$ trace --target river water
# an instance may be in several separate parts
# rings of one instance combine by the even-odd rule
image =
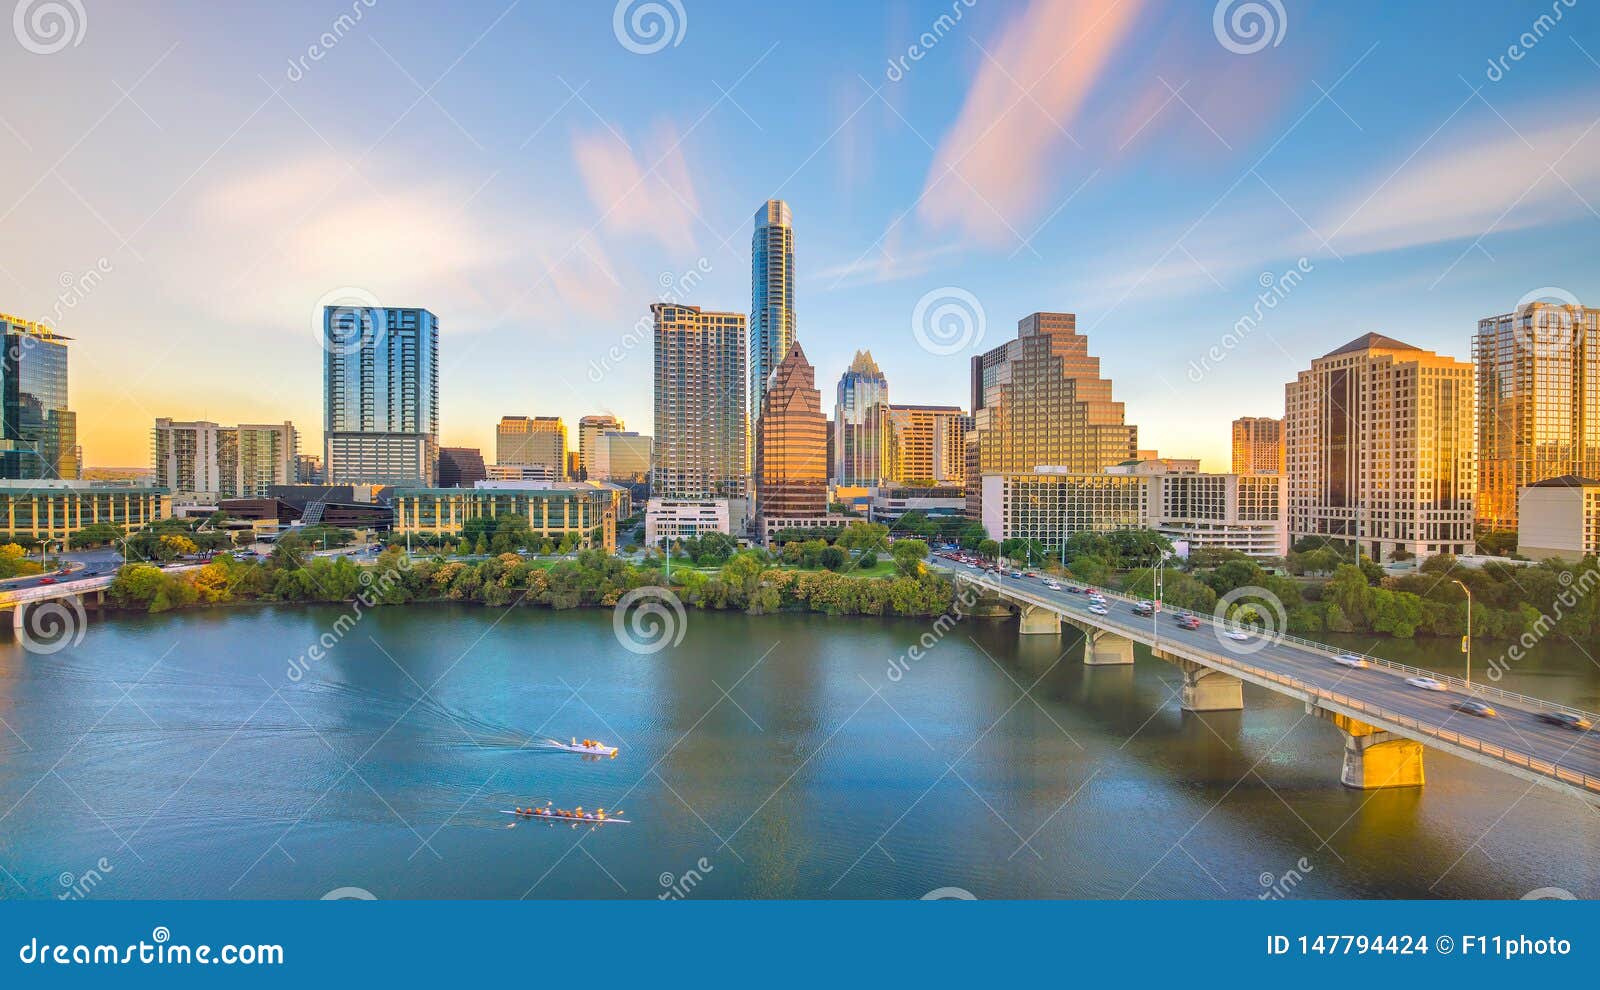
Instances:
[[[1085,669],[1075,638],[1018,637],[1014,620],[964,622],[891,679],[892,662],[932,628],[929,621],[789,615],[763,617],[690,611],[678,645],[644,656],[621,645],[609,611],[422,606],[379,610],[334,633],[343,608],[259,606],[94,619],[81,643],[48,656],[0,642],[0,893],[5,898],[317,898],[330,894],[386,898],[917,898],[930,894],[1000,898],[1517,897],[1547,887],[1600,897],[1600,813],[1574,799],[1428,750],[1425,789],[1355,792],[1339,786],[1340,735],[1288,700],[1246,685],[1246,711],[1196,715],[1177,708],[1178,671],[1143,654],[1134,667]],[[1600,671],[1576,644],[1546,643],[1499,684],[1590,709],[1600,708]],[[545,801],[623,813],[631,822],[591,830],[520,822],[497,811]],[[1450,642],[1350,641],[1350,645],[1455,673],[1463,660]],[[596,760],[554,750],[543,740],[577,736],[622,746],[618,759]],[[322,636],[338,642],[319,659],[306,652]]]

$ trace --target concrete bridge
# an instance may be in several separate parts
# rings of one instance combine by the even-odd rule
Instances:
[[[45,603],[71,600],[80,611],[87,605],[98,607],[104,604],[106,591],[115,579],[114,570],[108,573],[85,574],[80,572],[64,575],[44,575],[0,589],[0,611],[10,611],[13,632],[26,629],[27,613]],[[198,569],[204,564],[172,564],[162,569],[174,573]],[[53,582],[48,584],[40,583],[47,578]]]
[[[1156,657],[1177,666],[1183,673],[1182,708],[1198,712],[1242,709],[1244,682],[1296,698],[1314,715],[1338,727],[1345,741],[1341,781],[1354,789],[1423,785],[1425,746],[1431,747],[1600,804],[1600,732],[1567,728],[1542,721],[1541,713],[1566,712],[1600,725],[1600,716],[1538,699],[1375,658],[1363,657],[1366,667],[1354,669],[1334,662],[1345,651],[1293,637],[1227,627],[1202,614],[1198,630],[1177,625],[1173,610],[1145,617],[1132,612],[1133,600],[1105,593],[1107,615],[1092,614],[1086,594],[1050,590],[1040,578],[999,576],[939,559],[933,564],[959,581],[977,585],[1018,612],[1022,635],[1060,635],[1063,623],[1082,631],[1085,638],[1084,663],[1095,666],[1133,664],[1135,642],[1148,646]],[[1494,706],[1499,717],[1482,718],[1456,711],[1451,705],[1470,698]],[[1407,684],[1407,677],[1427,676],[1446,684],[1446,691],[1429,691]]]

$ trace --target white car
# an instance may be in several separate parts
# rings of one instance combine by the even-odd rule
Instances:
[[[1420,689],[1429,691],[1442,692],[1447,690],[1447,685],[1443,682],[1428,676],[1417,676],[1405,679],[1407,684]]]
[[[1099,615],[1108,615],[1108,610],[1103,605],[1097,604],[1091,604],[1088,609],[1091,613]]]
[[[1368,669],[1369,663],[1363,658],[1353,654],[1346,653],[1333,658],[1333,662],[1342,666],[1353,669]]]
[[[1248,634],[1240,630],[1230,630],[1224,634],[1231,640],[1240,641],[1246,641],[1250,638]]]
[[[1052,581],[1045,584],[1047,588],[1054,591],[1061,591],[1063,587],[1059,584]]]

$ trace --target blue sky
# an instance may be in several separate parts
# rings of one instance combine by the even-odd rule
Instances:
[[[1284,384],[1313,357],[1371,329],[1466,358],[1475,321],[1531,296],[1600,300],[1600,16],[1582,3],[1248,3],[1177,3],[1130,0],[762,5],[685,0],[657,5],[672,24],[664,38],[627,30],[642,3],[615,3],[459,2],[448,6],[380,1],[122,4],[83,0],[53,36],[36,0],[24,0],[1,49],[0,311],[52,321],[74,338],[73,396],[88,464],[143,464],[153,417],[297,422],[306,452],[320,447],[320,351],[312,330],[318,300],[350,297],[431,308],[441,319],[443,441],[488,446],[499,415],[613,412],[650,431],[650,351],[632,335],[648,304],[691,271],[687,303],[747,312],[751,215],[769,196],[788,200],[796,217],[798,332],[827,392],[858,346],[873,349],[897,401],[967,403],[969,355],[1014,335],[1017,319],[1038,309],[1075,312],[1146,446],[1224,466],[1230,418],[1281,414]],[[953,298],[977,300],[984,319],[919,337],[913,322]],[[1233,331],[1270,282],[1294,268],[1301,274],[1247,334]]]

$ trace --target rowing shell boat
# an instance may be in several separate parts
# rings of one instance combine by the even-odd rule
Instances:
[[[608,817],[601,819],[575,816],[571,815],[560,815],[555,813],[530,815],[511,810],[500,810],[496,813],[534,821],[562,821],[566,822],[599,825],[614,823],[628,824],[633,822],[622,818]]]
[[[574,743],[564,743],[559,740],[549,740],[555,747],[566,751],[590,755],[615,757],[619,751],[618,747],[598,744],[591,746]]]

